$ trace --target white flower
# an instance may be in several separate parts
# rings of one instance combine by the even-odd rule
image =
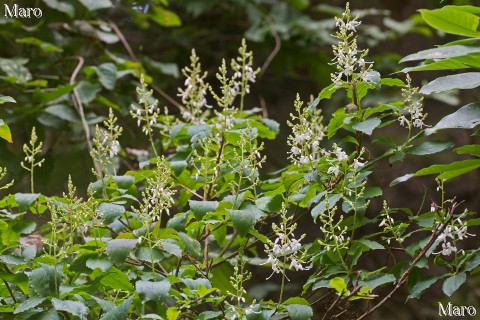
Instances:
[[[305,269],[302,264],[297,261],[296,259],[292,259],[292,260],[290,264],[289,269],[290,269],[294,268],[296,271],[303,270],[301,271],[305,270]]]
[[[363,167],[365,164],[364,162],[360,162],[358,159],[354,159],[353,165],[355,170],[357,170]]]
[[[116,140],[115,140],[111,143],[109,152],[110,158],[116,157],[115,156],[119,153],[120,149],[120,143]]]
[[[327,173],[330,174],[334,174],[335,177],[338,176],[339,173],[339,169],[341,169],[337,166],[332,166],[328,169]]]

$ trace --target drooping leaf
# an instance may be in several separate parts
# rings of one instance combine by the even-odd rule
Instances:
[[[112,223],[119,218],[125,213],[125,208],[122,206],[114,204],[108,203],[101,203],[98,207],[98,211],[99,211],[103,219],[106,224],[110,224]]]
[[[361,280],[361,285],[369,287],[371,291],[380,286],[388,283],[392,283],[396,281],[396,279],[394,275],[390,274],[383,274],[379,275],[375,275],[374,277],[368,278],[362,281]]]
[[[87,318],[88,313],[88,309],[83,303],[79,301],[65,300],[61,300],[54,298],[53,297],[52,302],[52,303],[54,307],[57,311],[64,311],[69,313],[80,318],[82,320],[86,320]]]
[[[449,6],[433,10],[419,10],[423,18],[430,26],[447,33],[472,37],[480,37],[480,32],[477,31],[479,23],[479,17],[469,12],[458,10],[453,6]]]
[[[34,308],[38,305],[42,303],[46,298],[44,297],[29,297],[31,298],[25,300],[18,305],[15,309],[14,314],[23,313],[21,312],[27,311]]]
[[[432,286],[436,281],[442,277],[437,275],[436,275],[434,276],[433,276],[423,280],[417,281],[411,290],[411,292],[409,296],[408,295],[408,299],[416,299],[420,297],[423,293],[426,290]]]
[[[135,239],[115,239],[108,241],[106,249],[107,255],[111,258],[113,262],[117,263],[125,261],[126,258],[136,245],[138,241]]]
[[[148,301],[163,301],[167,297],[170,290],[171,285],[168,280],[164,280],[156,282],[152,281],[148,281],[138,280],[135,286],[138,293],[140,297],[144,303]]]
[[[463,56],[474,53],[480,53],[480,47],[472,46],[455,45],[453,46],[442,47],[420,51],[414,54],[407,55],[407,56],[400,60],[401,63],[404,62],[419,60],[436,59],[443,59],[447,58]]]
[[[96,68],[96,71],[98,75],[100,83],[107,89],[109,90],[113,90],[114,89],[117,78],[117,68],[115,64],[113,63],[103,63]]]
[[[426,135],[430,135],[435,132],[439,130],[454,128],[459,128],[470,129],[476,127],[480,122],[480,103],[471,103],[462,107],[455,112],[442,118],[436,125],[431,128],[426,129],[425,132]]]
[[[458,154],[466,154],[473,155],[479,157],[480,157],[480,145],[476,144],[474,145],[466,145],[455,149],[454,151]]]
[[[449,148],[453,146],[454,145],[450,142],[438,141],[425,141],[407,150],[406,153],[410,154],[419,155],[424,155],[433,154],[444,150]]]
[[[195,217],[197,220],[201,220],[205,214],[209,212],[213,212],[217,209],[219,205],[219,201],[203,201],[189,200],[190,210],[194,213]]]
[[[437,78],[421,88],[420,93],[427,95],[433,93],[438,93],[455,89],[471,89],[480,86],[480,72],[470,72],[468,73],[464,73],[446,76]]]
[[[10,129],[8,125],[1,119],[0,120],[0,138],[2,138],[10,143],[12,143],[12,138]]]
[[[257,216],[253,210],[235,210],[229,209],[228,212],[230,216],[232,223],[234,227],[237,231],[240,236],[244,236],[253,228],[256,223],[256,218]]]
[[[80,118],[78,114],[73,108],[74,107],[68,107],[67,105],[63,104],[55,104],[57,105],[52,105],[47,108],[43,111],[51,115],[66,121],[71,122],[79,122]]]
[[[179,235],[184,245],[185,249],[191,256],[195,258],[199,258],[201,255],[201,246],[199,242],[195,239],[192,238],[188,235],[182,232],[178,232]]]
[[[371,118],[364,121],[356,123],[351,127],[354,129],[360,131],[368,135],[371,135],[374,129],[378,127],[381,123],[381,120],[377,118]]]
[[[448,296],[451,296],[454,292],[458,290],[463,283],[465,283],[466,279],[466,275],[465,273],[461,273],[452,276],[446,279],[444,283],[442,288],[444,293]]]
[[[115,307],[103,315],[100,319],[101,320],[125,320],[128,318],[129,310],[131,304],[133,299],[133,296],[131,296],[119,305]]]

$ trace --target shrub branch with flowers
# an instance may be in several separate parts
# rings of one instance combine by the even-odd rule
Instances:
[[[122,130],[112,109],[103,125],[96,128],[91,155],[97,180],[91,183],[86,198],[77,198],[74,183],[69,179],[67,193],[62,196],[48,196],[34,192],[35,169],[45,161],[40,158],[42,145],[33,128],[30,143],[24,146],[25,160],[21,165],[31,173],[31,192],[8,195],[1,200],[0,313],[12,319],[276,319],[365,319],[408,284],[411,299],[420,297],[433,283],[443,281],[443,293],[451,296],[480,265],[479,249],[462,249],[462,242],[472,236],[475,213],[464,207],[461,199],[447,197],[447,181],[472,169],[431,166],[414,175],[436,174],[441,201],[426,208],[392,208],[381,197],[386,186],[375,184],[370,177],[378,171],[380,162],[408,161],[410,155],[425,155],[448,149],[452,144],[431,139],[436,131],[457,126],[431,126],[422,107],[422,98],[407,74],[405,83],[399,78],[382,78],[368,59],[368,50],[358,49],[356,33],[362,23],[347,9],[336,22],[332,83],[306,104],[298,95],[294,103],[295,112],[287,123],[292,132],[288,139],[290,164],[278,172],[268,173],[261,168],[265,162],[264,144],[278,135],[280,124],[259,115],[260,110],[248,108],[247,97],[260,70],[254,68],[253,55],[244,40],[230,66],[223,60],[216,76],[219,86],[208,83],[198,56],[192,51],[190,66],[183,69],[184,87],[177,90],[182,102],[179,118],[159,108],[143,76],[137,89],[138,101],[132,105],[130,113],[150,143],[149,159],[139,159],[139,169],[118,173]],[[368,104],[363,101],[370,92],[386,88],[400,90],[403,100]],[[327,122],[320,108],[336,93],[349,99],[349,103],[337,109]],[[374,131],[400,126],[406,128],[405,138],[399,145],[387,138],[375,137]],[[274,294],[257,298],[251,280],[275,287]],[[26,218],[30,213],[46,219],[47,223],[39,225]],[[462,146],[464,153],[478,155],[479,145]],[[378,257],[379,264],[364,263],[372,256]],[[404,182],[413,175],[398,178],[394,183]],[[434,264],[438,267],[433,273],[427,269]],[[3,179],[7,170],[2,168],[0,174]]]

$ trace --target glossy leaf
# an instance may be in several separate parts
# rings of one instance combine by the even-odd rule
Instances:
[[[439,130],[449,129],[454,128],[459,128],[468,129],[476,127],[480,122],[480,103],[472,103],[462,107],[455,112],[443,118],[434,126],[425,130],[426,135],[429,135]]]
[[[455,89],[471,89],[480,86],[480,72],[471,72],[469,73],[464,73],[446,76],[437,78],[421,88],[420,93],[427,95],[433,93],[438,93]]]
[[[479,17],[469,12],[458,10],[453,6],[449,6],[434,10],[419,10],[424,20],[431,26],[444,32],[459,35],[473,37],[479,37],[480,34],[477,30],[479,23]]]
[[[458,290],[463,283],[465,283],[466,279],[466,275],[465,273],[461,273],[452,276],[446,279],[444,283],[442,288],[444,293],[448,296],[451,296],[454,292]]]

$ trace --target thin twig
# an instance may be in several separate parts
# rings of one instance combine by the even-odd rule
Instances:
[[[139,61],[133,50],[129,44],[126,38],[118,27],[115,22],[109,20],[109,24],[110,24],[115,33],[118,37],[127,51],[130,57],[133,61]],[[182,111],[186,110],[187,109],[183,106],[164,91],[158,87],[154,84],[150,84],[150,86],[166,100],[176,107]]]
[[[361,320],[365,318],[376,310],[392,297],[395,292],[404,284],[408,277],[410,273],[416,265],[421,258],[425,255],[430,248],[435,242],[438,237],[445,229],[450,221],[453,217],[453,213],[458,204],[453,204],[451,209],[449,213],[449,218],[441,225],[442,226],[434,231],[428,243],[423,248],[417,256],[410,265],[408,269],[403,273],[397,284],[387,296],[382,300],[374,306],[361,315],[357,320]]]
[[[281,49],[281,39],[275,28],[271,19],[269,16],[265,16],[265,20],[266,20],[269,26],[272,33],[272,35],[275,41],[275,46],[271,53],[269,55],[264,63],[261,68],[261,70],[259,74],[259,78],[261,78],[266,71],[268,67],[272,61]]]
[[[93,149],[90,139],[90,129],[85,117],[84,109],[80,99],[76,90],[76,88],[73,88],[72,95],[72,100],[75,107],[77,111],[80,116],[84,132],[88,150],[90,155]],[[78,60],[78,63],[72,74],[70,78],[69,84],[73,86],[75,84],[75,80],[82,67],[84,63],[84,58],[80,56],[73,56],[72,59]],[[98,164],[93,160],[94,164],[95,170],[100,177],[101,175],[101,170]]]

